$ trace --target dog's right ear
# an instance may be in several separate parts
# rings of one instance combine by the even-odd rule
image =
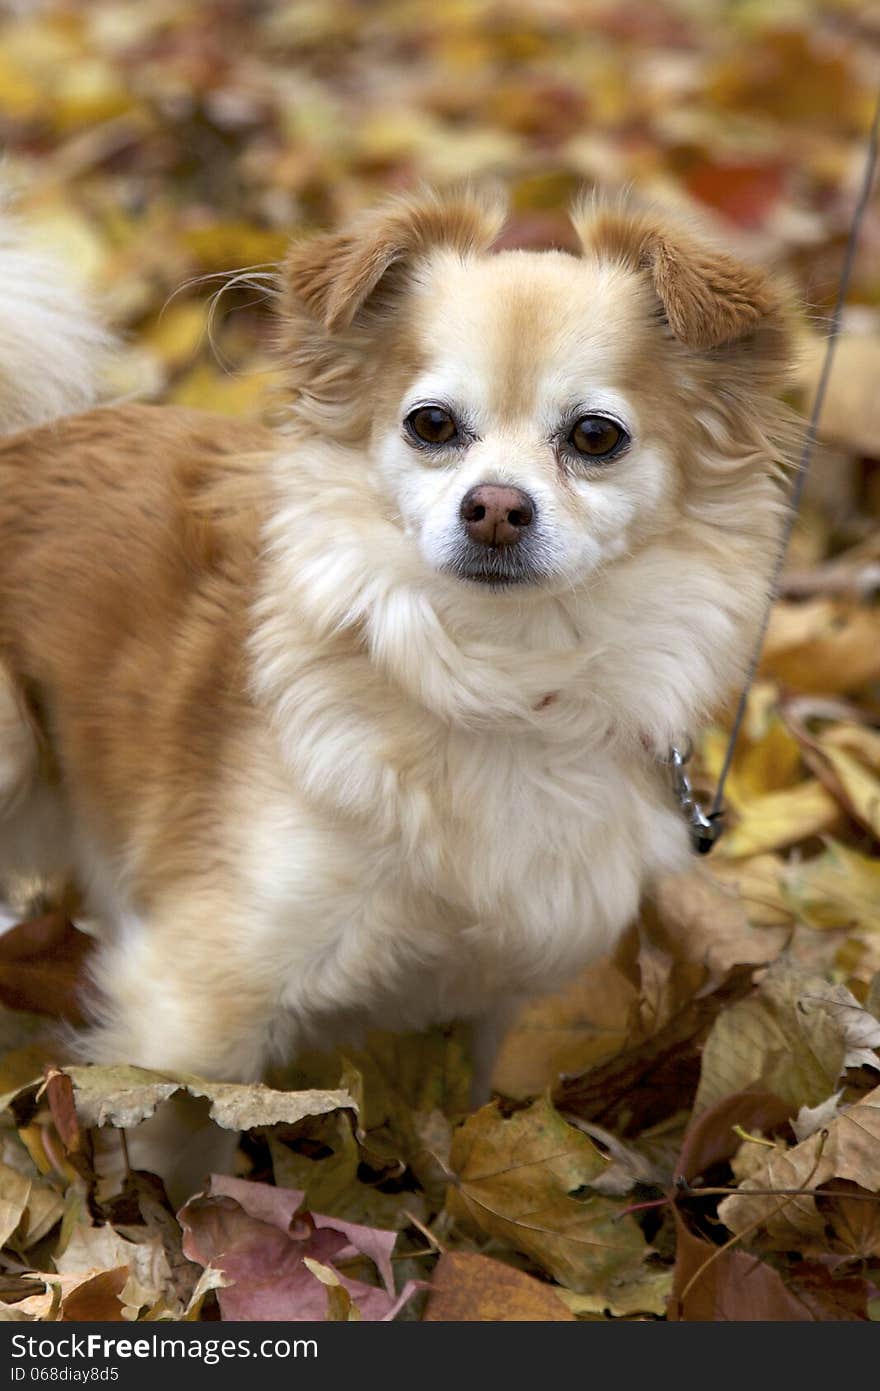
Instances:
[[[298,303],[329,334],[349,328],[365,310],[388,306],[414,266],[434,249],[446,248],[464,255],[486,251],[502,227],[506,210],[499,193],[467,190],[444,196],[429,191],[390,200],[360,217],[348,229],[319,235],[293,247],[283,268],[288,312]]]

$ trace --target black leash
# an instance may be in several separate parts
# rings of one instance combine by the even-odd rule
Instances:
[[[705,812],[694,797],[685,768],[691,753],[674,747],[670,751],[673,788],[683,814],[688,823],[694,849],[701,854],[708,854],[724,830],[724,792],[746,711],[747,701],[756,676],[773,606],[777,598],[786,555],[796,521],[816,440],[853,266],[860,228],[868,205],[877,164],[880,127],[880,98],[879,94],[868,138],[863,180],[851,223],[822,367],[795,477],[791,490],[788,509],[769,586],[767,603],[742,688],[710,811]]]

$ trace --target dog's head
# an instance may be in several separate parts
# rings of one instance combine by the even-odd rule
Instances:
[[[362,451],[389,515],[412,538],[426,566],[487,591],[566,590],[673,528],[679,517],[700,507],[727,526],[732,513],[717,506],[719,498],[743,502],[743,471],[767,470],[773,399],[791,354],[786,297],[766,277],[653,214],[583,203],[572,214],[583,253],[490,251],[505,217],[497,200],[467,193],[445,199],[429,194],[390,202],[344,230],[295,245],[285,269],[284,348],[294,389],[294,413],[308,430]]]

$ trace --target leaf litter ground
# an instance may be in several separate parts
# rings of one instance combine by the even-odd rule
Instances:
[[[617,951],[556,996],[530,1005],[508,1037],[494,1077],[499,1099],[469,1116],[467,1031],[455,1026],[418,1038],[375,1037],[350,1056],[303,1058],[262,1087],[225,1085],[129,1068],[69,1066],[51,1031],[59,1019],[76,1021],[76,992],[93,940],[56,910],[49,885],[6,883],[9,929],[0,939],[0,1316],[10,1319],[484,1319],[862,1320],[880,1315],[880,732],[880,415],[880,213],[875,199],[865,222],[821,443],[728,788],[732,826],[709,863],[660,886]],[[788,269],[810,310],[793,398],[806,410],[817,374],[880,64],[880,28],[855,4],[655,5],[464,1],[442,11],[383,0],[376,5],[209,0],[132,6],[119,0],[48,0],[0,19],[0,115],[6,174],[37,234],[94,287],[124,341],[107,390],[242,414],[272,407],[266,277],[292,234],[338,220],[388,188],[499,174],[513,193],[508,245],[570,244],[564,205],[581,184],[624,184],[693,209],[739,252]],[[241,1138],[234,1176],[214,1176],[176,1212],[156,1177],[130,1168],[124,1127],[170,1105],[200,1106]],[[698,750],[697,776],[710,787],[724,755],[725,711]]]

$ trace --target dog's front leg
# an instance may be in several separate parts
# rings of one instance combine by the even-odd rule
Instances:
[[[491,1081],[495,1065],[502,1042],[524,1004],[527,997],[516,995],[494,1001],[485,1013],[476,1018],[472,1025],[471,1051],[472,1059],[472,1077],[470,1091],[470,1103],[473,1110],[487,1103],[492,1093]]]
[[[227,1082],[260,1081],[270,1054],[270,1030],[279,1013],[278,982],[257,968],[242,946],[244,934],[223,926],[204,904],[187,902],[183,897],[168,914],[125,923],[126,930],[100,952],[93,972],[100,995],[92,1003],[96,1024],[82,1034],[78,1051],[85,1061],[109,1064],[126,1063],[173,1075],[187,1074]],[[229,1172],[239,1136],[210,1121],[207,1103],[182,1091],[161,1104],[153,1116],[127,1132],[130,1166],[159,1174],[176,1206],[199,1189],[211,1172]]]

